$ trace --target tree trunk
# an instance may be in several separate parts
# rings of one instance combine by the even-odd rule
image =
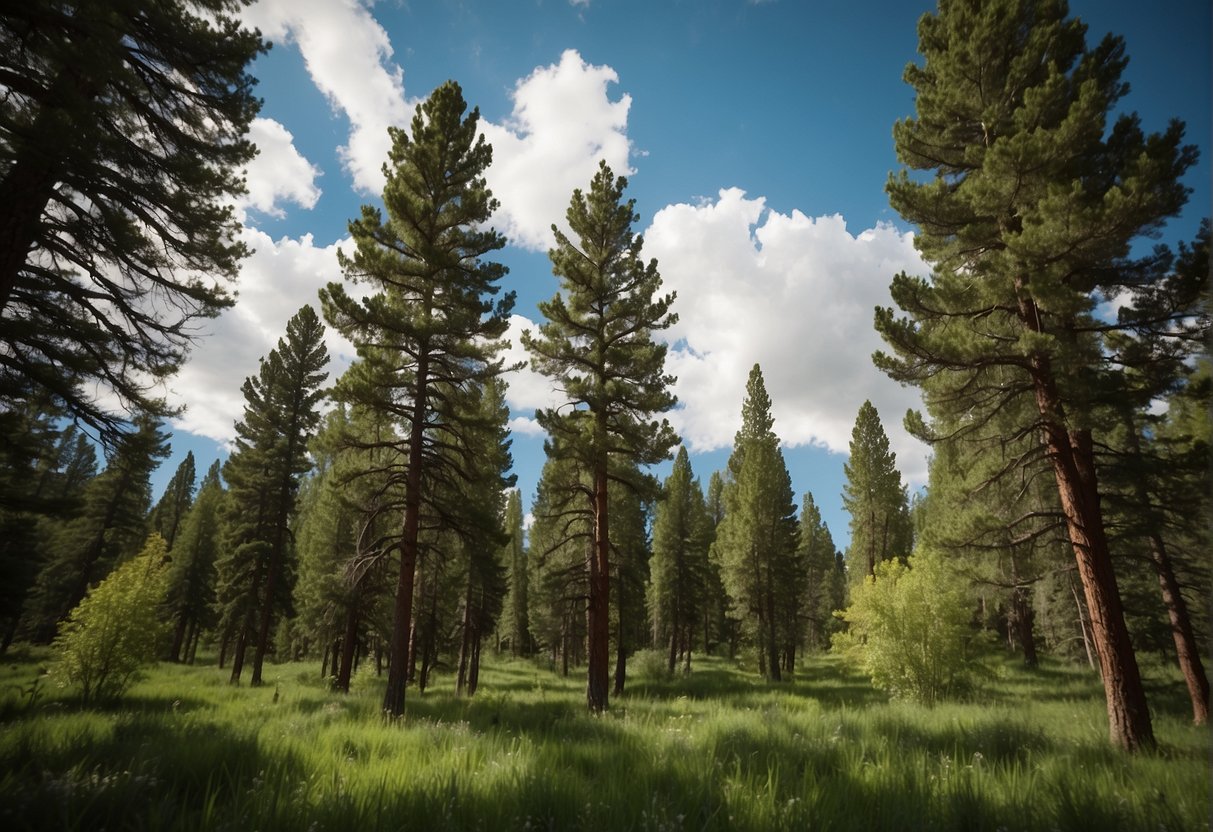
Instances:
[[[1150,537],[1152,559],[1156,569],[1163,599],[1167,609],[1179,665],[1186,682],[1193,710],[1193,720],[1196,725],[1207,723],[1210,688],[1192,627],[1190,617],[1163,540],[1159,535],[1153,533]]]
[[[340,661],[340,667],[336,677],[335,689],[348,693],[350,689],[354,658],[357,646],[358,617],[358,610],[356,604],[349,604],[346,610],[345,630],[342,640],[342,653]]]
[[[187,614],[183,612],[179,615],[177,623],[174,630],[174,635],[170,653],[170,660],[175,663],[180,663],[188,623],[187,618]]]
[[[1037,667],[1038,661],[1034,633],[1034,612],[1028,592],[1028,588],[1022,584],[1020,580],[1018,560],[1013,547],[1010,553],[1011,576],[1013,585],[1011,615],[1014,625],[1013,629],[1024,655],[1024,662],[1027,667]]]
[[[617,605],[618,621],[616,641],[617,648],[614,680],[613,695],[618,696],[623,694],[626,680],[626,654],[624,632],[625,619],[624,608],[624,599],[622,573],[620,571],[616,576],[617,585]]]
[[[1149,711],[1136,659],[1125,623],[1121,601],[1104,529],[1090,430],[1066,431],[1061,421],[1062,409],[1047,357],[1037,355],[1032,358],[1033,378],[1037,404],[1042,417],[1044,438],[1057,483],[1061,503],[1091,621],[1091,635],[1102,673],[1109,721],[1110,738],[1113,744],[1130,751],[1153,747],[1155,743]]]
[[[247,627],[241,628],[237,636],[233,651],[232,662],[232,667],[229,680],[231,684],[239,684],[241,674],[243,668],[246,645],[246,639]]]
[[[478,686],[478,675],[479,671],[482,639],[481,634],[477,631],[472,647],[472,652],[468,682],[468,696],[471,697],[476,693]]]
[[[1178,663],[1186,682],[1193,710],[1194,724],[1205,724],[1208,718],[1209,686],[1185,601],[1181,593],[1164,540],[1156,530],[1148,535],[1151,557],[1158,577],[1162,597],[1168,613]],[[1140,460],[1142,453],[1137,428],[1132,411],[1126,408],[1122,411],[1131,453]],[[1142,507],[1149,507],[1151,503],[1147,484],[1141,477],[1133,479],[1136,500]]]
[[[609,555],[608,484],[605,459],[594,472],[593,495],[594,534],[589,555],[589,592],[587,604],[587,705],[593,713],[602,713],[608,706],[609,662]]]
[[[404,519],[400,545],[401,561],[394,603],[387,684],[382,710],[391,718],[400,717],[404,707],[415,573],[417,561],[421,497],[420,491],[422,476],[424,428],[425,423],[428,364],[425,345],[422,345],[416,371],[413,414],[410,430],[408,468],[406,478]]]
[[[462,696],[465,690],[470,660],[473,610],[473,582],[469,568],[468,585],[465,598],[463,622],[458,664],[456,687],[456,696]]]

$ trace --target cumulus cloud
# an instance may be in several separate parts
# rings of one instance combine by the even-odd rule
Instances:
[[[564,217],[573,189],[587,188],[600,160],[605,159],[617,175],[633,173],[629,165],[629,142],[626,131],[631,98],[627,93],[612,102],[607,88],[619,79],[612,67],[587,64],[576,50],[565,50],[558,63],[536,69],[527,77],[518,81],[511,95],[514,109],[504,124],[483,123],[482,131],[494,150],[494,161],[485,178],[502,205],[493,222],[515,245],[544,252],[555,243],[549,226],[554,222],[568,233]]]
[[[250,126],[249,137],[260,150],[246,170],[247,194],[239,201],[239,209],[249,208],[280,218],[286,215],[280,204],[285,201],[306,209],[314,207],[321,193],[314,181],[322,172],[307,160],[293,145],[294,138],[284,125],[272,119],[255,118]]]
[[[901,269],[925,275],[927,268],[912,246],[912,236],[885,224],[852,236],[840,215],[810,218],[795,209],[789,216],[767,209],[762,198],[747,198],[743,190],[722,189],[714,202],[669,205],[657,213],[645,235],[645,257],[657,257],[665,288],[677,291],[678,324],[664,334],[671,344],[666,370],[679,377],[675,390],[682,406],[670,418],[694,451],[729,447],[740,424],[740,410],[747,374],[755,362],[761,364],[773,405],[776,431],[788,446],[812,444],[846,454],[856,412],[866,398],[878,408],[903,473],[915,484],[926,480],[925,448],[905,432],[900,423],[906,408],[921,406],[917,393],[894,384],[871,365],[870,354],[882,345],[872,326],[873,307],[890,304],[887,288],[892,276]]]
[[[260,0],[242,13],[246,23],[259,28],[271,40],[294,42],[299,47],[312,80],[336,111],[342,112],[350,122],[348,142],[338,151],[357,188],[369,193],[380,194],[384,183],[381,168],[391,144],[385,128],[408,123],[413,105],[405,99],[402,69],[392,61],[393,51],[388,35],[361,0]]]
[[[318,309],[317,291],[328,282],[342,279],[335,252],[348,241],[317,248],[310,234],[298,240],[285,238],[275,241],[259,230],[245,228],[241,235],[253,253],[243,263],[237,304],[210,323],[187,363],[170,383],[170,404],[189,403],[186,412],[172,423],[174,428],[227,443],[235,438],[234,424],[242,415],[244,401],[241,388],[244,379],[257,373],[258,363],[285,334],[287,321],[305,302]],[[350,364],[354,354],[353,346],[329,327],[325,337],[330,355],[330,382]]]

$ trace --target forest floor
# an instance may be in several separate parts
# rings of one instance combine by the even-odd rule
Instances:
[[[479,692],[471,700],[454,698],[450,675],[441,675],[423,695],[409,688],[404,719],[389,725],[378,714],[384,683],[367,667],[357,675],[349,696],[329,691],[316,663],[267,665],[265,687],[233,687],[215,665],[159,665],[114,705],[84,707],[68,692],[35,681],[47,658],[46,652],[17,647],[0,663],[0,829],[377,830],[809,830],[1194,830],[1208,828],[1210,807],[1210,732],[1193,726],[1179,675],[1156,665],[1145,668],[1159,750],[1131,756],[1110,748],[1101,686],[1090,670],[1049,660],[1029,671],[1010,658],[992,657],[989,677],[972,700],[929,708],[890,700],[832,656],[810,657],[790,683],[769,684],[725,659],[695,659],[692,675],[647,679],[639,666],[605,717],[587,715],[581,676],[563,678],[538,664],[487,655]]]

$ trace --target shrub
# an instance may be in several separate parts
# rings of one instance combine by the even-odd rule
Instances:
[[[121,565],[90,591],[64,622],[52,646],[54,661],[51,673],[61,686],[80,685],[84,701],[118,697],[133,683],[140,668],[154,661],[167,628],[160,618],[159,607],[166,593],[166,544],[158,534],[153,534],[137,557]]]
[[[907,565],[893,559],[877,565],[875,578],[869,576],[853,591],[851,606],[838,615],[849,624],[849,630],[835,635],[833,645],[867,673],[875,686],[897,697],[929,704],[964,692],[971,687],[975,667],[969,647],[974,635],[971,625],[971,606],[966,584],[936,553],[925,551],[910,558]]]

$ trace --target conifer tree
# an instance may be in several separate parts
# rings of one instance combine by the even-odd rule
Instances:
[[[786,642],[785,623],[779,617],[787,612],[783,591],[799,586],[795,558],[797,531],[791,483],[774,428],[770,402],[760,368],[756,363],[749,374],[742,412],[742,425],[737,434],[728,467],[730,475],[724,489],[725,516],[718,527],[714,548],[732,605],[751,636],[757,652],[759,673],[773,681],[781,681],[781,648]]]
[[[439,448],[453,445],[463,426],[453,395],[467,386],[481,384],[503,371],[502,361],[497,358],[513,304],[512,292],[492,304],[506,267],[483,258],[504,246],[506,240],[487,225],[497,205],[482,176],[492,160],[492,149],[478,132],[479,109],[465,116],[466,106],[459,85],[452,81],[437,88],[417,110],[409,131],[389,127],[393,144],[385,170],[387,181],[383,196],[388,220],[374,207],[364,205],[361,218],[349,225],[356,247],[353,257],[339,256],[346,278],[369,285],[373,294],[359,302],[335,282],[320,292],[326,319],[357,346],[361,360],[337,387],[337,398],[363,406],[400,425],[405,502],[399,539],[400,567],[392,625],[388,677],[383,710],[398,717],[403,709],[419,537],[423,513],[436,514],[426,502],[431,480],[467,476],[471,461],[465,453],[441,454]]]
[[[150,531],[160,533],[168,548],[172,550],[179,525],[189,509],[193,500],[196,476],[194,456],[190,450],[178,467],[160,499],[149,516],[148,523]]]
[[[727,645],[729,658],[735,658],[740,636],[740,621],[731,615],[729,597],[723,583],[720,563],[717,550],[709,544],[704,591],[705,596],[703,645],[705,653],[711,654],[713,646],[721,642]],[[719,471],[713,471],[710,477],[705,498],[705,508],[710,529],[709,540],[714,543],[717,534],[717,530],[725,515],[724,492],[725,479]]]
[[[527,610],[528,606],[529,580],[528,556],[524,543],[523,517],[521,495],[516,489],[508,493],[504,518],[504,530],[511,538],[504,548],[503,559],[506,566],[508,589],[500,631],[509,645],[512,656],[528,655],[533,651]]]
[[[286,334],[262,361],[257,376],[247,378],[243,386],[245,405],[243,420],[236,425],[237,440],[223,471],[230,488],[225,515],[227,531],[224,556],[220,560],[219,603],[223,614],[225,639],[234,638],[231,682],[239,682],[249,641],[256,645],[250,683],[259,686],[276,611],[289,608],[296,559],[289,528],[293,516],[300,479],[311,467],[306,446],[319,421],[318,404],[325,392],[320,387],[327,375],[328,353],[323,341],[324,329],[313,309],[305,304],[288,322]]]
[[[146,537],[146,519],[150,498],[150,475],[169,451],[165,436],[153,420],[145,417],[138,421],[136,432],[122,434],[109,452],[107,468],[86,485],[80,515],[56,529],[50,540],[49,555],[27,600],[23,626],[34,641],[47,642],[54,636],[57,623],[83,599],[89,587],[101,580],[120,562],[136,553]]]
[[[575,189],[566,217],[577,241],[572,241],[553,225],[557,246],[548,253],[562,290],[539,308],[547,319],[536,336],[522,336],[536,371],[559,381],[572,407],[537,410],[535,417],[551,438],[544,445],[550,457],[574,460],[588,473],[593,526],[593,552],[586,562],[589,573],[587,609],[588,645],[587,704],[592,711],[601,712],[608,706],[609,650],[610,542],[608,483],[613,479],[651,490],[652,483],[630,481],[631,470],[666,459],[677,438],[667,422],[651,418],[676,404],[669,389],[674,379],[663,372],[666,347],[653,341],[653,333],[671,326],[678,318],[670,311],[675,295],[657,296],[662,284],[655,259],[646,264],[640,257],[644,239],[631,231],[636,218],[633,200],[622,202],[627,182],[602,161],[587,194]]]
[[[912,526],[909,515],[907,495],[877,411],[870,401],[865,401],[858,412],[850,443],[848,460],[844,465],[846,481],[842,495],[844,506],[851,515],[851,542],[847,553],[852,582],[861,581],[865,575],[874,575],[876,564],[894,557],[907,558],[912,548]]]
[[[1016,432],[1039,431],[1052,469],[1084,593],[1104,681],[1111,742],[1129,751],[1154,746],[1150,716],[1109,553],[1095,456],[1094,409],[1109,380],[1113,353],[1103,348],[1106,331],[1143,324],[1131,315],[1112,324],[1095,319],[1097,303],[1141,282],[1142,268],[1128,258],[1135,237],[1153,232],[1182,208],[1189,194],[1179,179],[1197,158],[1195,148],[1183,145],[1183,124],[1173,121],[1163,134],[1145,134],[1136,115],[1124,113],[1107,123],[1129,87],[1120,79],[1127,60],[1121,39],[1110,36],[1088,48],[1084,23],[1069,17],[1065,0],[951,0],[919,21],[919,46],[924,62],[907,66],[905,78],[916,92],[916,115],[894,125],[894,140],[901,163],[927,176],[902,173],[890,178],[888,189],[893,207],[919,230],[914,243],[934,270],[930,280],[898,274],[890,292],[907,317],[898,319],[891,309],[877,309],[876,326],[895,355],[876,354],[876,364],[902,383],[934,382],[928,405],[969,414],[961,432],[978,429],[1016,397],[1029,397],[1036,414]]]
[[[839,580],[837,565],[839,556],[827,524],[823,520],[811,493],[805,493],[799,523],[799,561],[805,571],[804,590],[799,615],[804,619],[806,643],[810,648],[820,650],[828,646],[830,636],[834,629],[833,611],[843,609],[836,596],[835,587]]]
[[[619,481],[609,485],[611,526],[610,541],[614,568],[613,575],[614,599],[612,621],[616,654],[613,694],[617,696],[624,692],[627,675],[627,659],[636,648],[649,643],[650,635],[647,618],[644,614],[645,589],[650,577],[651,542],[648,534],[653,505],[639,492]],[[635,479],[636,473],[629,480]]]
[[[684,446],[678,452],[670,475],[664,483],[661,499],[656,508],[653,530],[653,542],[647,603],[655,645],[660,648],[668,647],[668,669],[672,673],[679,655],[685,656],[685,669],[690,670],[691,650],[698,629],[702,626],[708,563],[712,529],[701,489],[694,477],[687,451]]]
[[[246,247],[238,238],[232,201],[245,190],[241,171],[257,151],[244,135],[259,107],[246,65],[267,48],[257,32],[243,28],[236,16],[242,0],[185,0],[173,3],[41,2],[7,3],[0,18],[0,72],[6,93],[0,98],[0,270],[0,402],[11,404],[34,390],[51,394],[73,418],[92,426],[109,443],[128,428],[124,413],[136,411],[162,417],[168,410],[154,391],[181,364],[197,318],[214,316],[233,301],[224,284],[235,277]],[[110,392],[122,405],[114,410],[96,389]]]
[[[204,476],[196,498],[181,522],[175,542],[170,552],[171,563],[167,571],[165,609],[174,632],[168,656],[171,661],[192,663],[202,631],[213,624],[213,609],[215,597],[216,563],[220,547],[221,527],[220,511],[225,493],[220,477],[220,463],[216,460]]]

